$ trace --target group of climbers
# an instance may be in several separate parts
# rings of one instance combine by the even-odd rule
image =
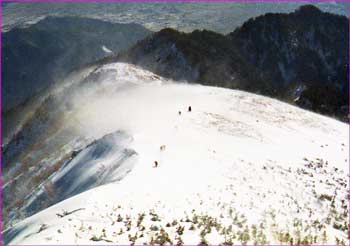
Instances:
[[[166,146],[165,145],[161,145],[160,148],[161,153],[163,151],[165,151]],[[154,161],[154,166],[152,167],[157,168],[159,164],[158,161]],[[191,112],[192,110],[191,106],[188,107],[188,112]],[[178,114],[181,115],[181,111],[178,111]]]
[[[191,112],[192,110],[191,106],[188,107],[188,112]],[[178,111],[178,114],[181,115],[181,111]]]

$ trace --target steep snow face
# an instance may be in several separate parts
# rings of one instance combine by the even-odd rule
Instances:
[[[20,222],[4,233],[5,242],[13,244],[114,244],[173,243],[198,244],[243,243],[325,243],[330,244],[347,239],[347,201],[348,125],[292,106],[272,99],[240,91],[204,86],[174,83],[133,66],[125,64],[111,64],[95,70],[93,78],[81,84],[81,88],[68,99],[73,111],[63,124],[68,124],[74,128],[74,134],[90,139],[98,139],[109,133],[120,130],[133,137],[127,146],[138,154],[133,169],[121,180],[91,189],[67,199]],[[60,168],[51,180],[65,176],[68,166]],[[89,154],[82,157],[89,163]],[[156,160],[159,167],[153,167]]]
[[[74,152],[68,161],[67,160],[58,171],[54,173],[35,195],[31,197],[27,203],[26,210],[27,213],[35,212],[41,209],[43,204],[51,205],[92,188],[105,184],[120,180],[130,172],[135,162],[136,152],[127,148],[128,143],[133,139],[122,132],[116,132],[112,134],[109,134],[98,140],[93,142],[79,153]]]

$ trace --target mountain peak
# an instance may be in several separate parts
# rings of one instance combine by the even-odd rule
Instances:
[[[303,5],[298,8],[295,12],[296,13],[300,15],[304,15],[303,16],[307,15],[311,15],[322,14],[323,13],[320,9],[315,6],[311,4],[306,4],[308,5]]]

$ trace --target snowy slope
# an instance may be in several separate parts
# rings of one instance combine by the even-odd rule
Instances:
[[[27,201],[26,210],[35,212],[40,209],[41,204],[45,202],[50,204],[54,204],[75,195],[90,189],[97,187],[101,185],[120,180],[128,174],[132,169],[136,155],[135,151],[129,149],[125,146],[133,139],[122,132],[117,132],[109,134],[98,140],[94,141],[83,150],[74,152],[70,160],[63,164],[57,172],[50,176],[49,180],[46,184],[42,186],[40,190]]]
[[[212,87],[174,83],[130,65],[122,64],[111,64],[99,69],[98,86],[81,91],[70,99],[73,105],[79,105],[74,112],[75,131],[77,135],[92,139],[99,139],[107,134],[122,130],[129,135],[127,148],[137,153],[132,170],[123,179],[85,191],[46,209],[20,222],[4,233],[5,242],[13,244],[105,244],[181,243],[190,244],[208,243],[212,244],[229,243],[241,244],[250,243],[334,243],[347,240],[347,209],[348,125],[292,106],[272,99],[240,91]],[[66,173],[62,167],[55,175],[57,179]],[[157,168],[153,167],[155,160],[160,164]],[[192,106],[192,112],[187,111],[188,106]],[[164,144],[166,149],[159,149]],[[76,185],[76,180],[69,180]]]

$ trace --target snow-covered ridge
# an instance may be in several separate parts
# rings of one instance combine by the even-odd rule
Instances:
[[[113,182],[119,181],[131,171],[135,162],[136,152],[126,147],[133,139],[123,132],[115,132],[93,142],[83,150],[73,152],[72,156],[61,166],[59,170],[49,177],[48,181],[41,188],[38,192],[27,201],[26,210],[30,212],[32,210],[37,211],[43,203],[54,204],[90,189]]]
[[[104,244],[183,243],[187,244],[254,243],[325,243],[330,244],[347,239],[347,202],[348,126],[335,120],[300,109],[273,99],[240,91],[196,85],[173,83],[141,69],[127,64],[111,64],[95,70],[93,79],[87,80],[64,100],[61,105],[69,104],[71,109],[64,119],[62,127],[69,128],[74,135],[88,139],[97,139],[116,131],[124,131],[134,139],[127,146],[138,154],[131,172],[119,181],[94,188],[63,201],[20,222],[4,233],[5,242],[14,244]],[[63,175],[63,168],[52,177]],[[156,160],[159,164],[158,168],[153,167]],[[193,110],[188,112],[189,105]]]

